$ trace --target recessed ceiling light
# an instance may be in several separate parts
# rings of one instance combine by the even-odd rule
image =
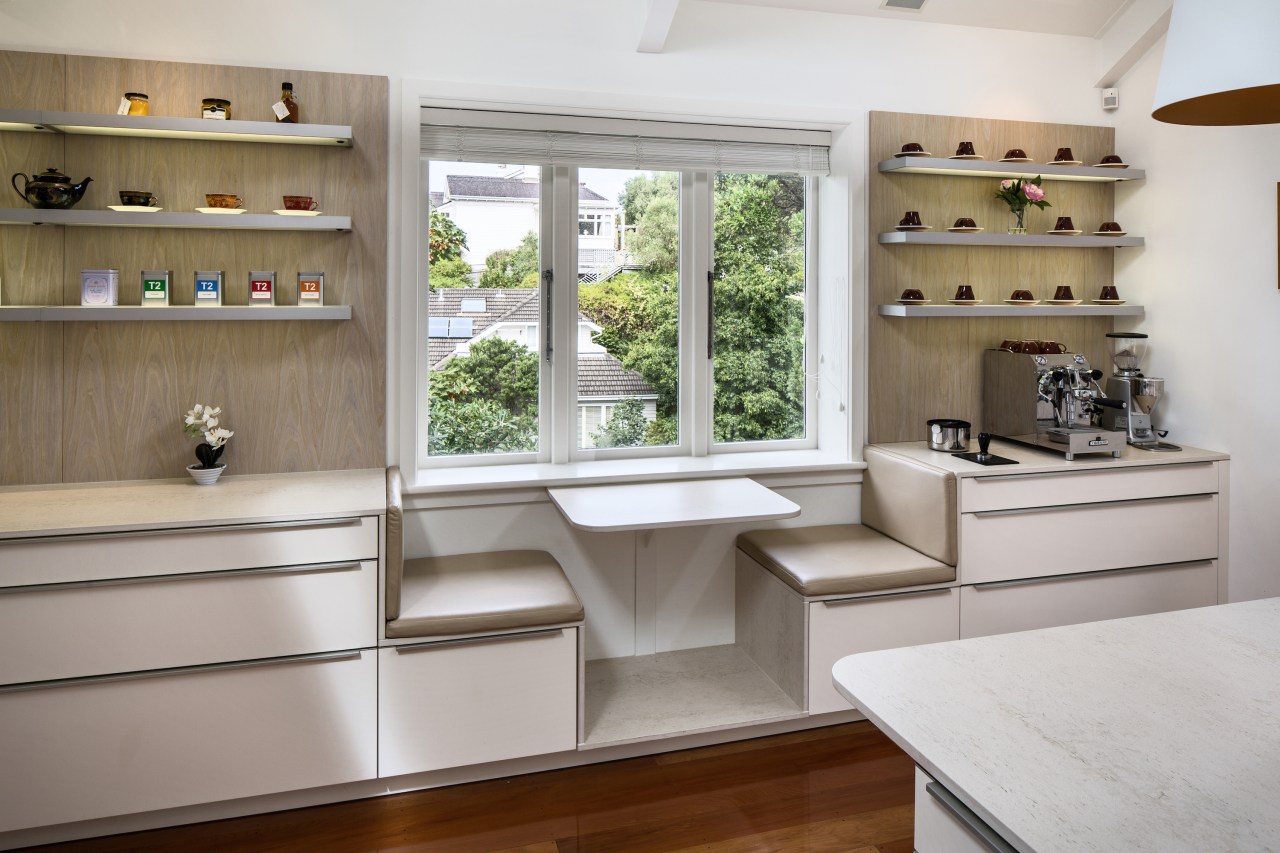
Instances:
[[[903,9],[919,11],[927,0],[885,0],[881,8],[886,8]]]

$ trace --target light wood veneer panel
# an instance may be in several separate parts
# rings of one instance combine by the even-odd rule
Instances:
[[[942,232],[961,216],[974,218],[989,234],[1006,232],[1012,218],[1005,204],[994,197],[999,179],[879,173],[877,163],[894,155],[905,142],[919,142],[936,156],[950,156],[960,141],[973,141],[976,151],[993,161],[1016,146],[1041,163],[1052,159],[1058,147],[1071,147],[1076,158],[1093,164],[1112,151],[1114,132],[1110,128],[877,112],[870,115],[869,175],[870,195],[867,246],[869,261],[869,442],[924,440],[928,418],[959,417],[981,427],[981,352],[1007,339],[1054,339],[1087,356],[1091,364],[1105,370],[1111,365],[1104,335],[1113,328],[1111,318],[888,318],[877,315],[874,306],[895,301],[906,287],[919,288],[936,304],[952,297],[958,284],[972,284],[976,297],[989,304],[1007,298],[1014,289],[1031,289],[1039,299],[1052,297],[1056,285],[1071,285],[1077,298],[1092,299],[1113,277],[1113,249],[1095,249],[880,245],[876,235],[893,229],[907,210],[919,210],[923,222]],[[1030,233],[1045,233],[1060,215],[1072,216],[1074,226],[1090,232],[1114,216],[1112,186],[1047,180],[1044,185],[1052,207],[1042,211],[1030,207],[1026,222]]]

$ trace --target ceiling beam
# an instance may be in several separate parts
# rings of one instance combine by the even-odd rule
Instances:
[[[637,51],[644,53],[659,53],[663,52],[672,24],[680,0],[647,0],[647,9]]]
[[[1136,0],[1111,24],[1100,38],[1097,69],[1100,76],[1096,84],[1098,88],[1113,88],[1167,32],[1170,18],[1173,0]]]

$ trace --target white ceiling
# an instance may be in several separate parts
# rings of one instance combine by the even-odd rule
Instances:
[[[1100,38],[1111,22],[1134,0],[926,0],[920,11],[884,8],[884,0],[708,0],[714,2],[898,19],[905,20]]]

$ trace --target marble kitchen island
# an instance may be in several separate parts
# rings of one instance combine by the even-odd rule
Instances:
[[[839,660],[832,671],[836,686],[945,790],[931,797],[917,784],[916,847],[921,853],[1012,849],[1032,853],[1059,851],[1155,851],[1166,852],[1280,851],[1280,598],[1275,598],[854,655]],[[994,846],[978,842],[948,811],[941,823],[936,816],[948,794],[1000,837]],[[934,832],[944,824],[955,834]]]

